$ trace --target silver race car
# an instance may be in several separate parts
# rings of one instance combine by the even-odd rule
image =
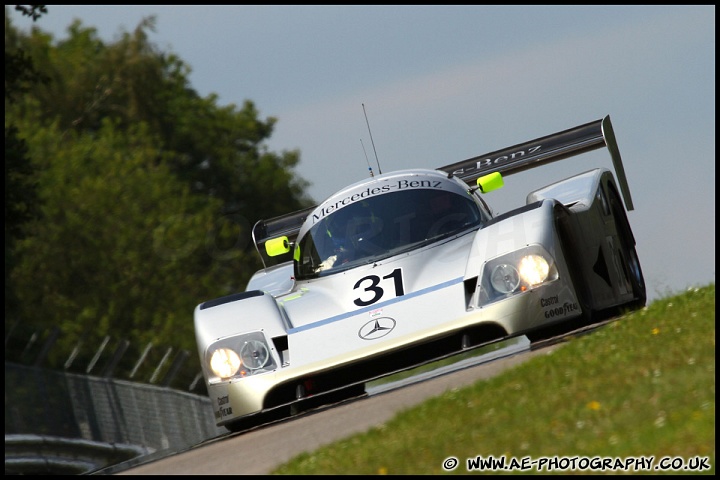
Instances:
[[[368,381],[496,341],[522,335],[536,342],[558,325],[579,326],[646,305],[645,284],[626,210],[634,209],[609,117],[438,169],[411,169],[376,175],[340,190],[315,207],[255,224],[252,237],[266,267],[254,274],[243,292],[198,304],[193,317],[201,364],[218,425],[234,431],[270,415],[288,415],[309,405],[362,394]],[[616,175],[603,167],[564,179],[528,194],[524,206],[496,216],[481,196],[500,187],[508,175],[603,147],[608,148]]]

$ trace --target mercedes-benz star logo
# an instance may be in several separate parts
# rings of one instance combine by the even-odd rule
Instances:
[[[365,340],[374,340],[386,336],[395,328],[396,324],[395,320],[388,317],[381,317],[383,318],[374,319],[368,322],[361,327],[358,333],[359,337]]]

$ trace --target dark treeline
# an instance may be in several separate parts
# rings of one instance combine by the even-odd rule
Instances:
[[[18,323],[43,328],[61,327],[57,351],[65,352],[80,339],[95,346],[106,336],[128,339],[137,344],[150,342],[168,344],[191,351],[196,360],[192,315],[196,305],[205,300],[243,290],[251,274],[261,266],[249,233],[254,222],[308,206],[313,202],[305,193],[308,183],[293,172],[301,157],[298,151],[269,152],[265,143],[273,133],[276,118],[262,118],[251,100],[241,105],[218,105],[216,95],[201,97],[188,82],[190,68],[176,54],[161,51],[147,39],[155,24],[151,16],[110,44],[101,40],[94,28],[77,22],[68,26],[66,38],[57,39],[42,30],[42,16],[52,14],[52,7],[26,6],[20,12],[34,19],[29,33],[11,24],[8,5],[5,11],[5,171],[6,193],[5,254],[5,330]],[[66,357],[60,352],[52,364]]]

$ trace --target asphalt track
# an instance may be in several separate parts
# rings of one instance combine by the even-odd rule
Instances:
[[[121,475],[258,475],[269,474],[273,469],[305,451],[312,451],[322,446],[380,425],[389,420],[397,413],[453,388],[461,387],[496,375],[535,356],[548,354],[561,344],[553,343],[529,348],[529,341],[522,345],[498,352],[440,371],[409,380],[368,391],[368,396],[324,409],[319,409],[291,419],[246,432],[219,437],[188,450],[115,473]]]

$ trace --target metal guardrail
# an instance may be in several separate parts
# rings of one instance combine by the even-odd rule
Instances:
[[[5,435],[5,474],[40,475],[61,475],[83,474],[101,469],[109,465],[115,465],[131,459],[150,454],[149,450],[140,446],[120,444],[109,444],[81,439],[72,439],[40,435],[19,435]]]
[[[113,462],[128,461],[127,455],[134,453],[136,461],[146,455],[168,454],[182,450],[228,432],[216,425],[209,398],[205,395],[199,395],[171,388],[116,379],[70,373],[5,362],[5,407],[6,473],[24,473],[52,469],[54,473],[65,473],[79,469],[88,469],[83,472],[110,466]]]

